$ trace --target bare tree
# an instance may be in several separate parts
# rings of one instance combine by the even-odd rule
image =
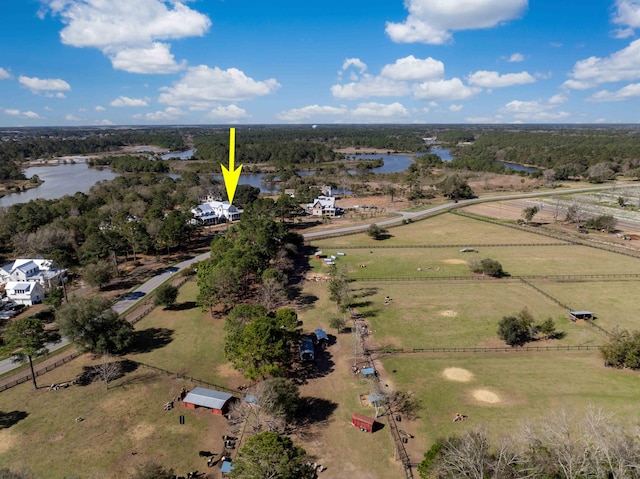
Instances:
[[[272,310],[278,307],[286,298],[286,291],[283,283],[276,278],[272,277],[268,277],[262,283],[259,290],[260,298],[260,304],[269,310]]]
[[[101,359],[101,363],[94,367],[96,373],[101,379],[105,384],[107,391],[109,387],[109,382],[115,379],[121,375],[122,369],[121,361],[117,360],[113,360],[113,357],[107,354],[104,354]]]

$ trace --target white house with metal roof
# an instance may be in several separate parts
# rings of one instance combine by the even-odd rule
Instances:
[[[21,258],[5,265],[0,268],[0,285],[5,284],[10,281],[29,282],[36,282],[45,287],[50,287],[58,284],[66,273],[66,269],[58,269],[53,267],[53,261],[41,258],[31,259]]]
[[[5,286],[5,291],[7,295],[7,298],[17,304],[29,306],[42,302],[45,296],[44,289],[40,283],[33,281],[22,282],[8,281]]]
[[[207,225],[216,224],[225,221],[235,221],[240,219],[241,213],[234,205],[230,205],[228,201],[219,201],[215,200],[211,197],[207,197],[203,203],[198,205],[191,210],[197,223]]]

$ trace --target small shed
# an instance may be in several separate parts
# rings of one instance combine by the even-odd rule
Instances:
[[[212,413],[221,415],[227,412],[229,404],[234,395],[224,392],[198,387],[196,387],[185,396],[183,400],[184,405],[188,408],[194,409],[201,407],[211,409]]]
[[[362,368],[360,372],[365,377],[375,377],[376,375],[376,371],[373,367],[370,367],[366,368]]]
[[[300,358],[304,361],[313,361],[315,357],[315,350],[313,342],[311,338],[307,337],[301,341],[299,348],[300,348]]]
[[[570,311],[569,313],[569,317],[571,321],[575,321],[579,319],[584,320],[589,320],[593,319],[593,313],[590,311]]]
[[[373,432],[375,427],[376,421],[375,419],[370,417],[359,414],[352,414],[351,424],[358,428],[362,431],[367,432]]]
[[[329,339],[327,334],[325,330],[321,328],[317,328],[315,331],[316,341],[321,344],[325,343],[324,344],[328,343]]]

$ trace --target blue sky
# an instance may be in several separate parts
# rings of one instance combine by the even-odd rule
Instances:
[[[3,0],[0,39],[0,126],[48,126],[187,124],[373,123],[637,123],[640,119],[640,9],[640,0],[329,0],[305,2],[286,0]]]

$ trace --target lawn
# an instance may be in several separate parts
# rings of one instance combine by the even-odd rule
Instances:
[[[321,250],[333,249],[339,246],[364,246],[431,245],[463,245],[498,244],[563,243],[558,240],[464,217],[448,213],[424,220],[389,229],[390,238],[379,241],[373,240],[364,233],[353,235],[323,239],[312,243]]]
[[[640,330],[640,315],[637,302],[638,286],[637,280],[629,281],[574,282],[567,283],[535,281],[536,285],[548,293],[569,305],[575,310],[591,310],[597,318],[594,323],[607,330],[612,330],[615,326],[633,331]],[[638,260],[629,259],[630,263]]]
[[[637,397],[637,373],[604,367],[597,351],[576,351],[563,353],[549,352],[521,353],[414,354],[396,355],[383,359],[384,367],[399,390],[411,390],[422,403],[421,420],[413,433],[424,437],[427,448],[436,438],[459,434],[466,430],[486,425],[493,436],[515,432],[522,421],[536,421],[562,409],[574,412],[582,411],[591,406],[614,413],[617,421],[633,424],[640,420],[640,413],[635,405]],[[450,368],[469,372],[471,376],[467,381],[447,379],[444,371]],[[469,420],[459,422],[451,421],[456,413],[467,415]]]
[[[569,321],[566,311],[530,287],[519,282],[480,282],[359,282],[353,283],[354,305],[367,319],[373,332],[372,340],[378,347],[387,346],[404,349],[450,347],[492,347],[505,345],[497,337],[498,323],[503,316],[515,314],[527,306],[538,323],[550,317],[556,320],[557,329],[567,334],[562,340],[539,342],[534,344],[553,345],[602,344],[602,334],[590,328]],[[391,297],[390,304],[385,305],[385,296]]]

